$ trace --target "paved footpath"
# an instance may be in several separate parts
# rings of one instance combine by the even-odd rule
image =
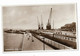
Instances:
[[[30,36],[28,35],[25,36],[24,34],[25,37],[24,38],[23,46],[23,50],[43,50],[43,43],[34,37],[30,34]],[[53,49],[45,44],[45,49],[48,50],[53,50]],[[35,42],[32,42],[32,38],[34,41]]]

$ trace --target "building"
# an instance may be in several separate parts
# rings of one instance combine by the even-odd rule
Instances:
[[[76,31],[76,24],[77,23],[73,22],[70,24],[66,24],[60,28],[62,29],[60,30],[69,31]]]

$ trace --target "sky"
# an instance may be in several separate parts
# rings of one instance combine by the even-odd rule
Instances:
[[[42,16],[42,17],[44,29],[46,29],[46,26],[49,18],[51,7],[52,9],[51,25],[52,29],[53,27],[56,28],[60,28],[60,27],[65,25],[66,24],[73,23],[71,22],[76,22],[77,19],[76,14],[76,5],[74,4],[56,4],[54,5],[35,5],[31,6],[33,5],[29,6],[3,6],[2,11],[3,9],[3,28],[12,29],[37,29],[38,28],[38,24],[37,20],[38,18],[40,23],[41,21],[41,14]]]

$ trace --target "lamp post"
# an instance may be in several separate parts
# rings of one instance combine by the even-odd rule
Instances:
[[[20,50],[23,50],[24,41],[25,33],[25,31],[23,34],[21,46],[22,49]]]
[[[43,50],[45,50],[45,42],[44,44],[45,38],[43,36]]]

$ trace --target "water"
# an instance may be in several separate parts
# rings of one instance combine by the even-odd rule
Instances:
[[[43,50],[43,43],[31,35],[31,33],[24,34],[20,34],[10,33],[4,33],[4,50],[7,51],[16,51],[23,50],[21,51],[34,50]],[[53,50],[53,49],[45,44],[45,49],[48,50]],[[34,40],[34,42],[31,41]]]
[[[22,34],[18,34],[8,33],[4,33],[4,49],[7,50],[16,50],[20,48],[20,43],[21,45],[23,35]]]

